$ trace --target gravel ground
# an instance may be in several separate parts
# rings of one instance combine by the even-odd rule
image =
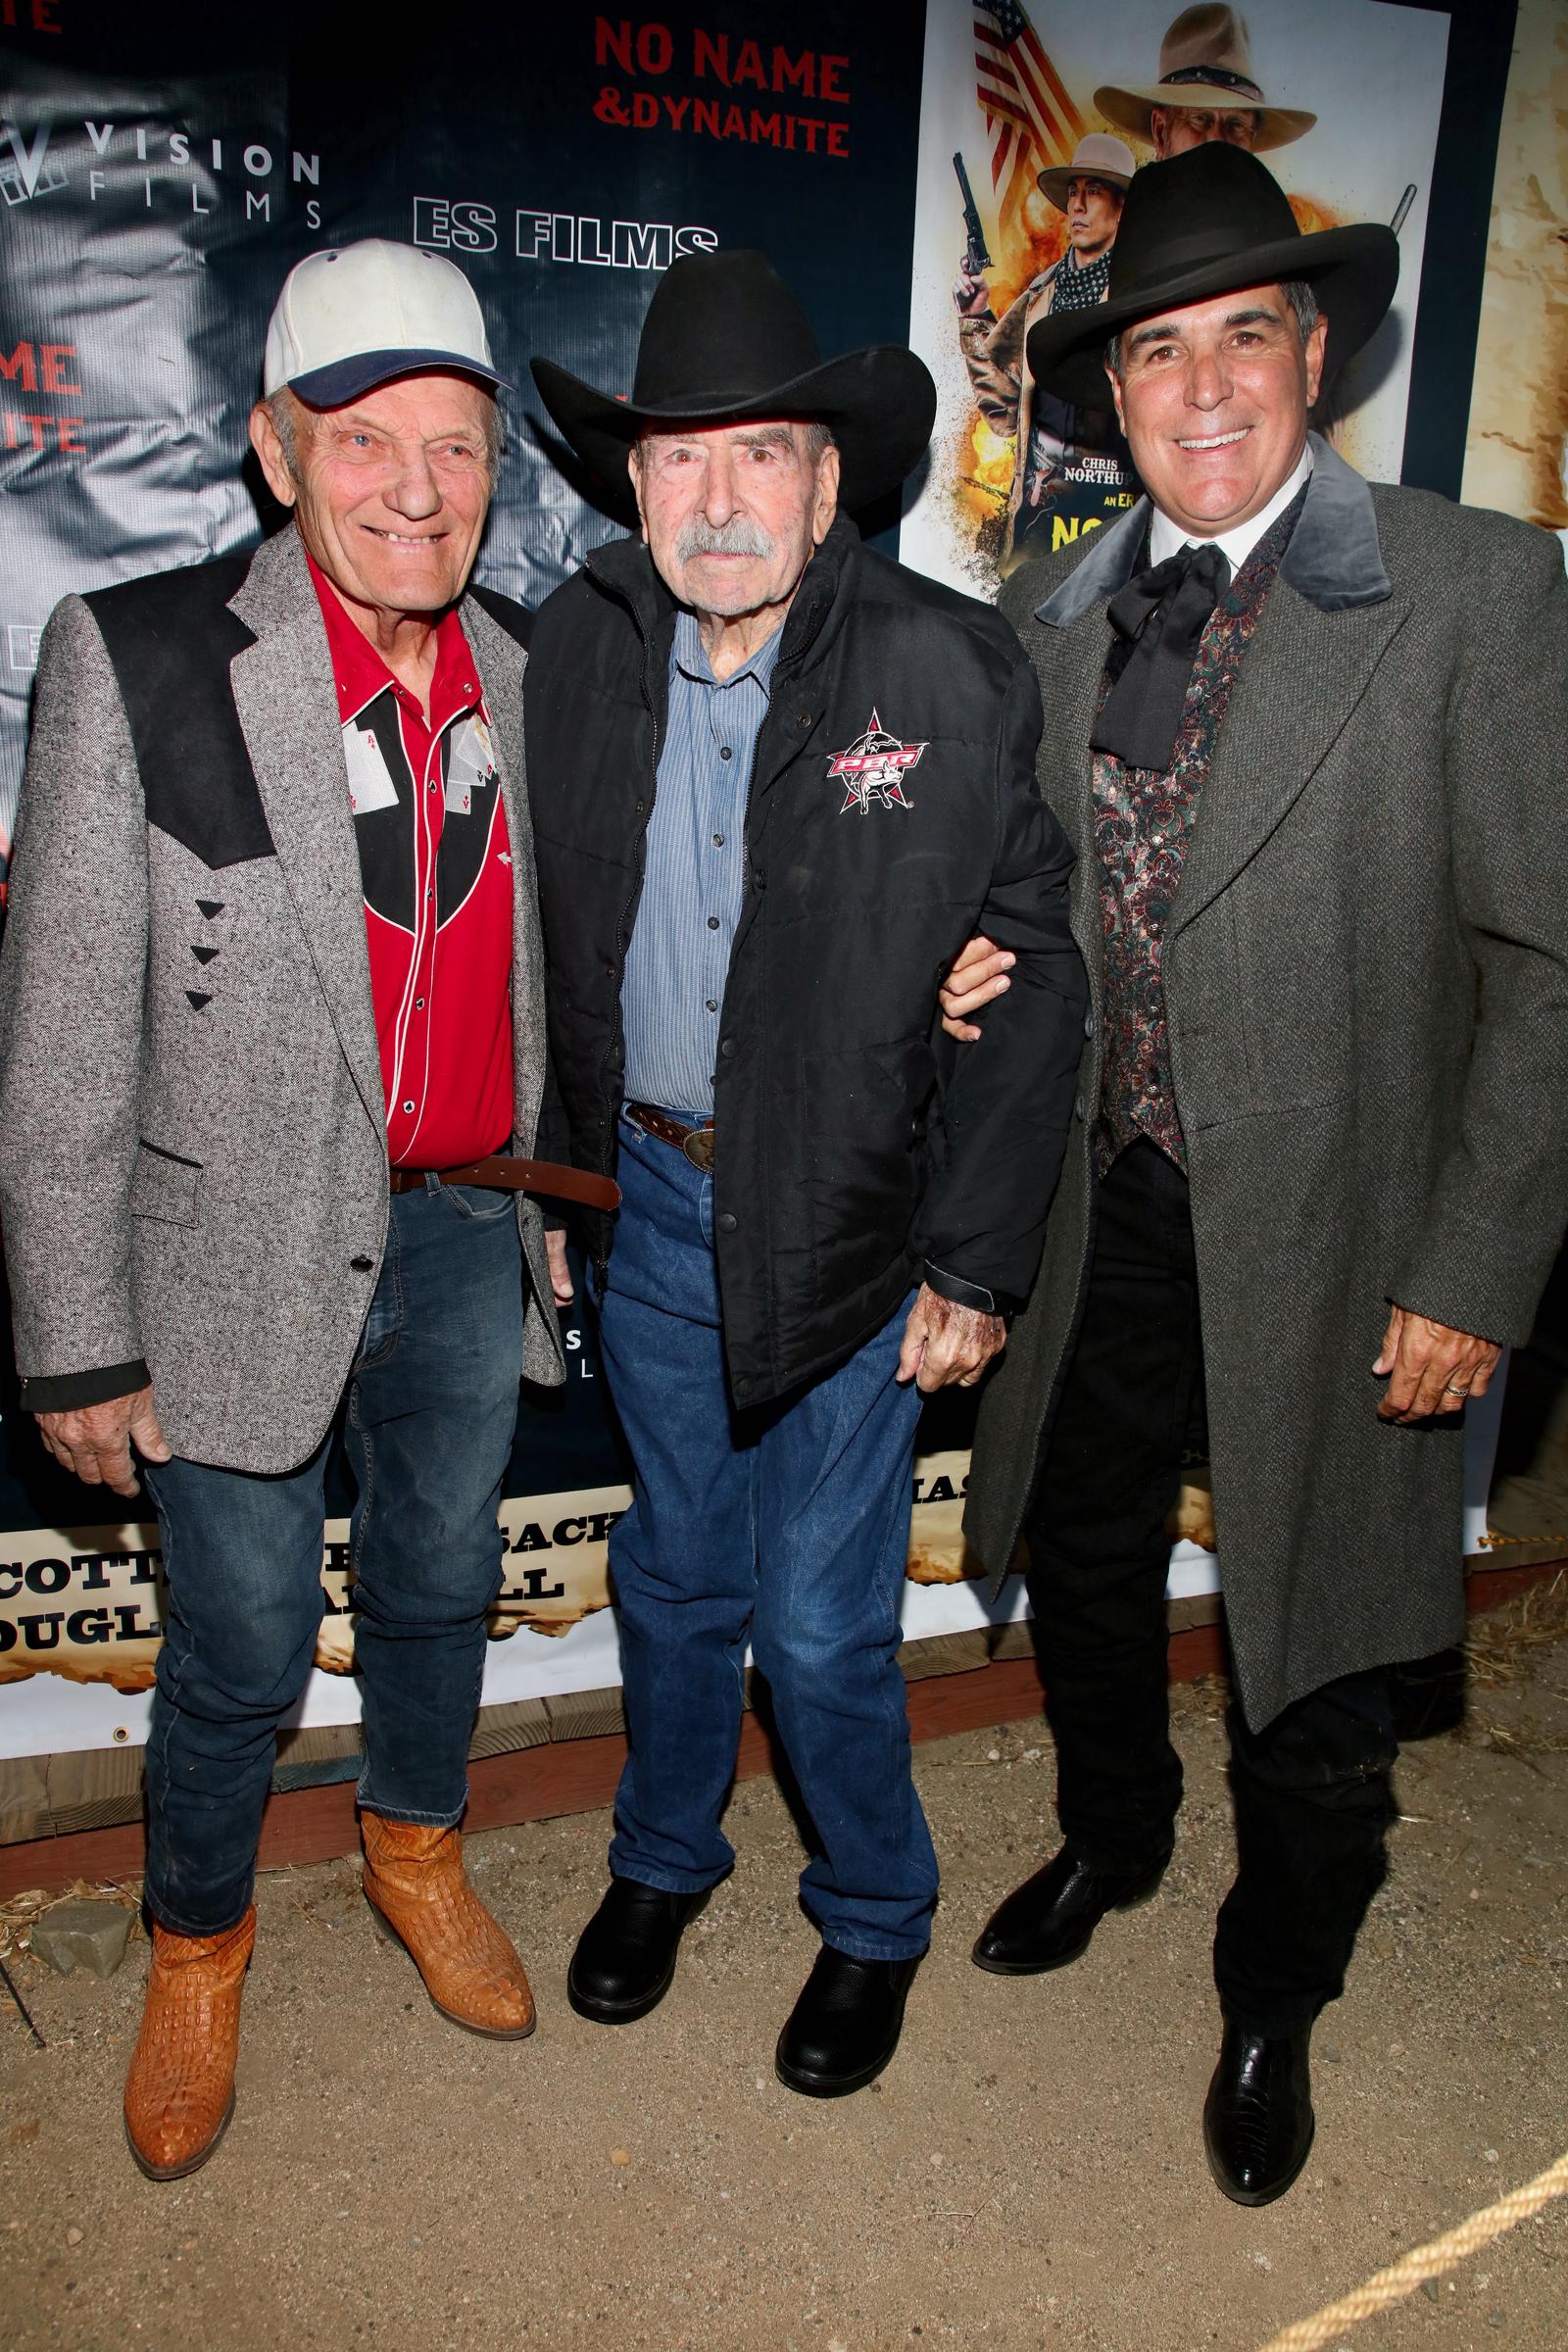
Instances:
[[[933,1952],[916,1984],[898,2059],[871,2091],[832,2104],[795,2098],[772,2076],[771,2047],[815,1948],[795,1899],[796,1833],[772,1783],[742,1785],[729,1813],[739,1868],[687,1937],[676,1984],[659,2012],[627,2030],[594,2028],[567,2009],[563,1973],[602,1884],[607,1816],[580,1816],[474,1838],[472,1874],[528,1959],[543,2015],[531,2041],[494,2045],[459,2034],[432,2011],[406,1957],[375,1937],[350,1863],[272,1874],[262,1881],[234,2126],[208,2169],[162,2187],[135,2173],[121,2138],[120,2092],[140,2008],[143,1945],[108,1984],[13,1962],[49,2047],[36,2051],[8,2007],[0,2027],[0,2343],[86,2352],[249,2352],[262,2347],[527,2347],[529,2352],[882,2352],[883,2347],[1243,2352],[1536,2173],[1568,2147],[1563,1984],[1568,1966],[1568,1640],[1527,1653],[1525,1678],[1472,1692],[1468,1725],[1406,1750],[1394,1875],[1370,1917],[1349,1989],[1314,2039],[1318,2148],[1294,2193],[1262,2213],[1230,2206],[1209,2182],[1199,2118],[1217,2042],[1207,1945],[1232,1855],[1215,1692],[1177,1693],[1188,1795],[1176,1860],[1154,1903],[1105,1922],[1084,1961],[1053,1978],[1006,1982],[973,1970],[967,1949],[993,1904],[1052,1848],[1052,1756],[1038,1722],[923,1745],[916,1770],[947,1878]],[[1353,2352],[1420,2346],[1559,2352],[1568,2344],[1568,2199],[1354,2334]]]

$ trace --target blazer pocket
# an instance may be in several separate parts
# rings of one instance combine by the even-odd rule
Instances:
[[[130,1196],[131,1214],[192,1227],[197,1223],[200,1182],[203,1171],[201,1165],[139,1139]]]

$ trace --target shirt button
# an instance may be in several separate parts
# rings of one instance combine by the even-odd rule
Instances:
[[[410,1100],[405,1102],[402,1106],[403,1111],[406,1115],[414,1112],[416,1108],[416,1104],[414,1101]]]
[[[354,1256],[351,1260],[351,1269],[362,1273],[374,1270],[374,1259],[370,1255],[362,1253]]]
[[[729,760],[733,755],[731,746],[721,746],[719,750],[719,757],[725,760]]]
[[[738,1221],[733,1212],[726,1211],[721,1213],[716,1220],[719,1230],[727,1234],[736,1231],[738,1226]]]
[[[1085,1099],[1082,1093],[1076,1096],[1074,1107],[1075,1117],[1081,1122],[1085,1117],[1086,1109]]]
[[[707,1009],[711,1013],[716,1013],[718,1009],[718,1001],[710,998],[705,1001]]]
[[[1085,1038],[1093,1038],[1095,1024],[1093,1012],[1086,1012],[1083,1025]]]
[[[717,930],[720,926],[718,917],[710,915],[707,919],[707,927],[710,930]]]
[[[433,887],[427,886],[424,894],[427,901],[433,897]]]
[[[422,1009],[426,1002],[422,996],[415,1000],[416,1009]]]
[[[720,848],[724,846],[725,838],[721,833],[714,833],[712,837],[713,846]]]
[[[736,1043],[731,1037],[721,1041],[720,1050],[721,1054],[726,1057],[732,1057],[736,1051]]]

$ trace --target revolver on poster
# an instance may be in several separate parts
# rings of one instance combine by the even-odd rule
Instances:
[[[981,271],[992,267],[992,259],[987,248],[981,219],[961,154],[955,153],[953,160],[962,195],[967,244],[962,267],[968,277],[977,278]]]

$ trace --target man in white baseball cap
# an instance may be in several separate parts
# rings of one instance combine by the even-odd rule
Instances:
[[[231,2116],[241,1989],[257,1928],[252,1880],[278,1726],[307,1682],[322,1611],[323,1480],[337,1430],[358,1484],[350,1541],[366,1748],[359,1788],[369,1905],[409,1949],[438,2009],[475,2034],[517,2038],[532,2030],[533,2004],[517,1953],[466,1879],[459,1833],[489,1608],[503,1580],[497,1512],[523,1375],[558,1384],[564,1363],[536,1191],[586,1180],[531,1160],[544,1076],[541,957],[521,761],[522,612],[469,582],[500,454],[495,369],[476,298],[456,267],[425,252],[374,240],[312,255],[288,275],[270,324],[251,444],[292,524],[255,551],[63,601],[45,631],[0,987],[0,1190],[23,1394],[51,1454],[92,1487],[135,1495],[134,1446],[159,1517],[169,1606],[146,1754],[151,1975],[123,2109],[131,2154],[151,2179],[173,2180],[206,2162]]]
[[[458,372],[493,390],[512,387],[493,366],[483,317],[471,287],[459,269],[435,254],[382,239],[368,239],[309,256],[288,272],[269,325],[264,362],[264,398],[270,400],[285,387],[316,408],[330,408],[355,400],[390,381],[425,371]]]

